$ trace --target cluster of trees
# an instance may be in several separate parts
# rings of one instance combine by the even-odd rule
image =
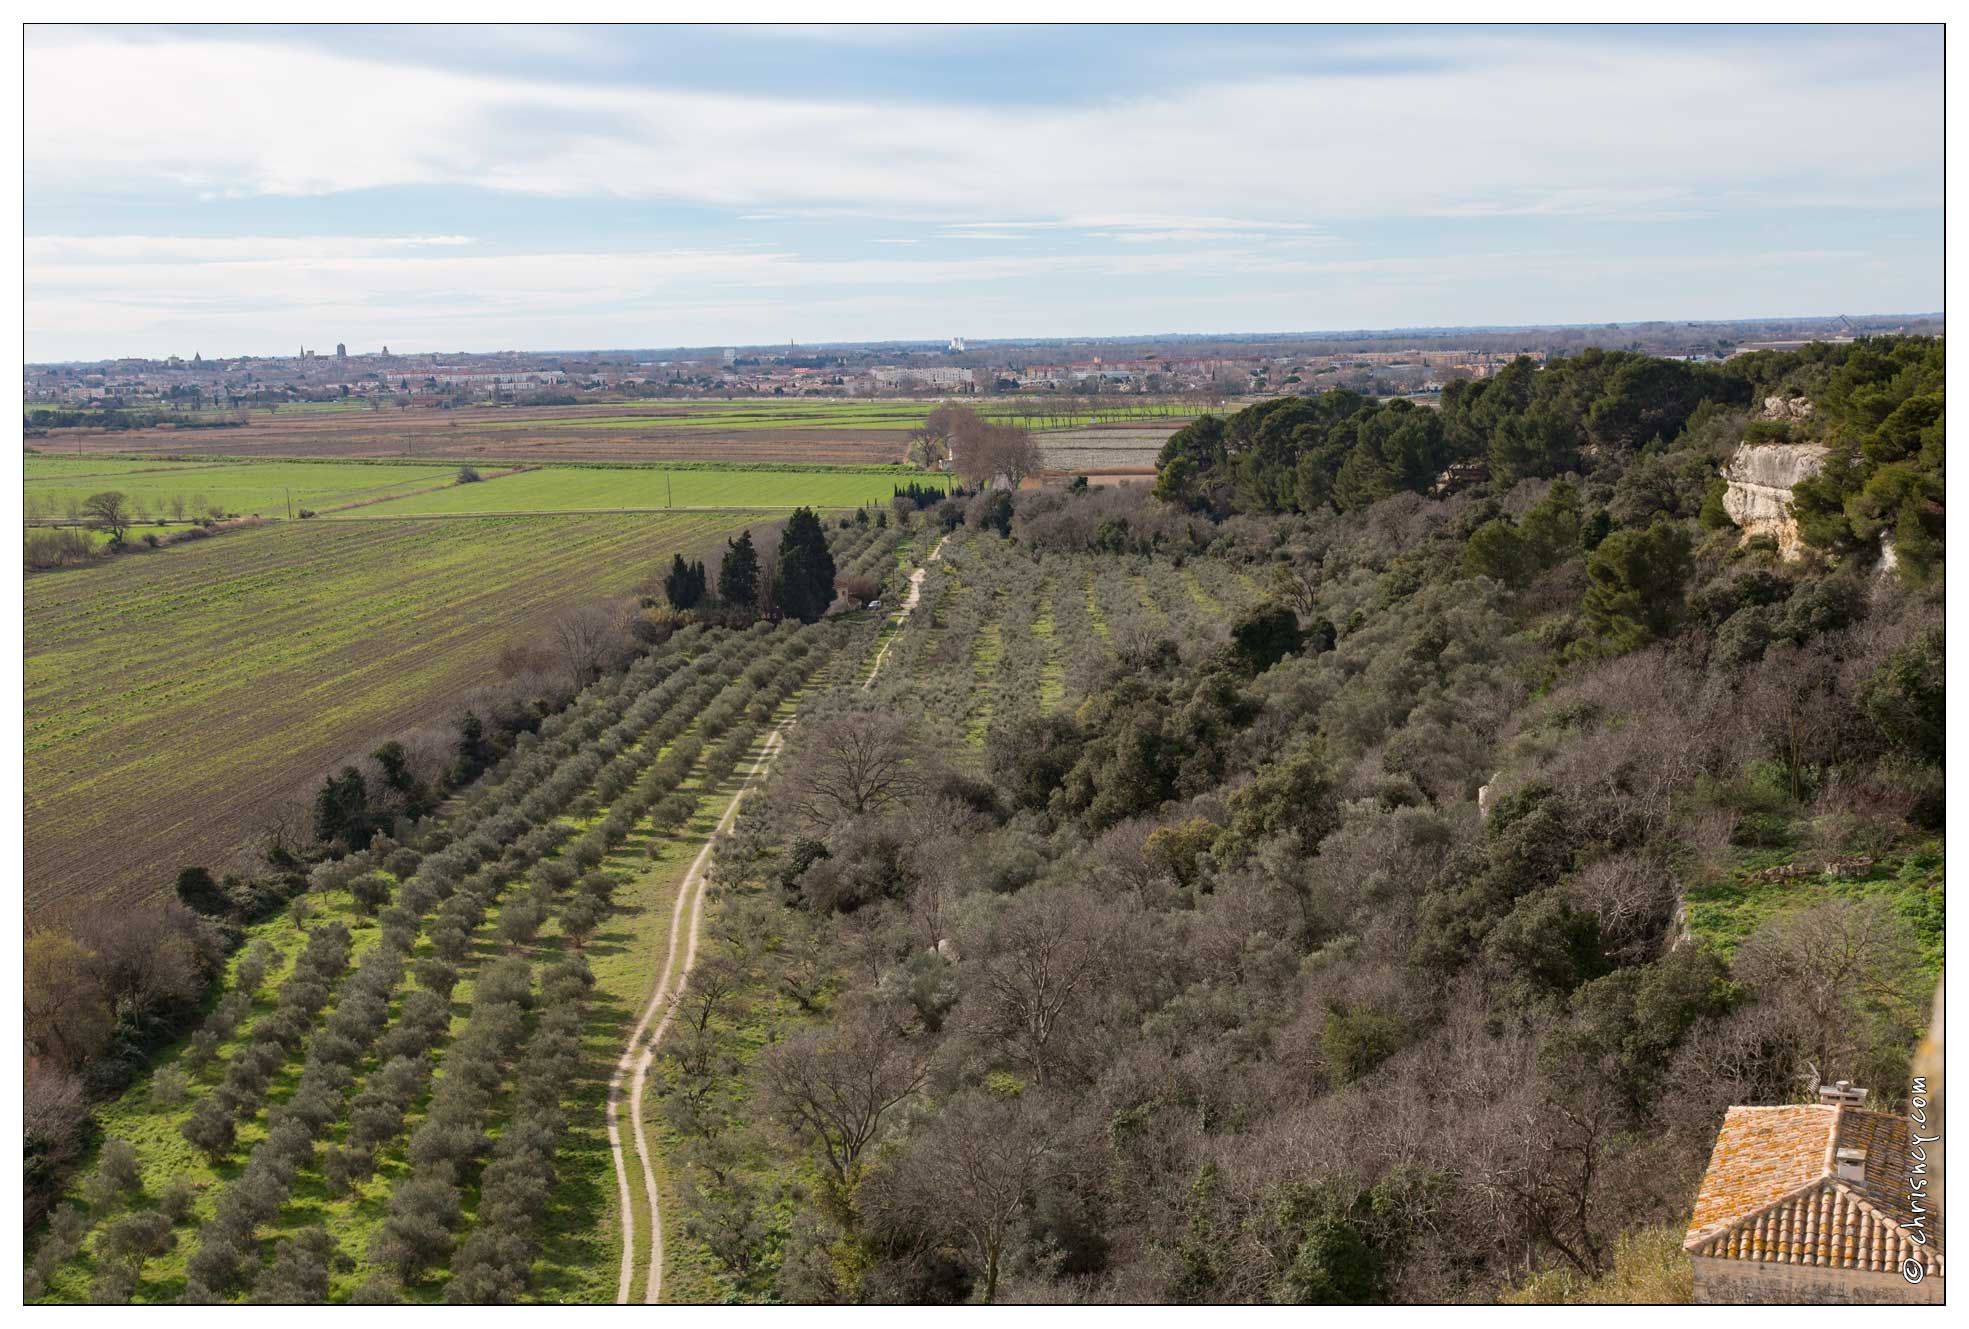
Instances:
[[[1015,491],[1025,477],[1036,473],[1043,467],[1043,456],[1034,433],[1017,425],[1000,423],[967,406],[944,402],[930,413],[923,425],[909,435],[908,456],[913,463],[923,467],[952,469],[978,490],[1002,482]]]
[[[123,1088],[142,1071],[152,1053],[196,1019],[200,1005],[229,947],[222,930],[177,903],[161,902],[94,914],[73,924],[70,930],[38,929],[24,943],[23,1037],[27,1066],[24,1100],[24,1203],[29,1223],[45,1215],[80,1150],[88,1143],[88,1102]]]
[[[804,722],[773,784],[720,855],[706,983],[663,1047],[667,1112],[686,1148],[688,1224],[736,1297],[791,1300],[1443,1301],[1496,1295],[1528,1270],[1562,1266],[1586,1280],[1606,1272],[1631,1229],[1681,1219],[1727,1104],[1810,1100],[1819,1080],[1852,1079],[1897,1102],[1940,958],[1939,853],[1943,653],[1938,592],[1848,565],[1784,562],[1702,522],[1717,441],[1740,438],[1742,416],[1701,405],[1713,375],[1616,358],[1577,380],[1593,465],[1434,497],[1373,478],[1439,428],[1378,407],[1332,467],[1337,502],[1219,514],[1122,492],[1023,496],[1003,537],[989,521],[947,548],[918,609],[934,631],[904,643],[883,682]],[[1692,893],[1737,899],[1750,869],[1779,855],[1809,864],[1881,860],[1865,891],[1788,889],[1779,909],[1681,931]],[[1099,663],[1070,667],[1057,705],[1039,705],[1045,655],[1024,650],[1043,611],[1054,639],[1103,639]],[[1243,581],[1270,592],[1197,631],[1177,608],[1202,588]],[[969,669],[989,625],[1006,674],[979,697]],[[1171,589],[1164,618],[1126,612],[1130,583]],[[949,760],[984,716],[984,770]]]
[[[1939,339],[1907,338],[1860,342],[1844,355],[1811,354],[1806,364],[1813,373],[1793,375],[1811,381],[1817,420],[1832,450],[1821,473],[1795,489],[1801,532],[1812,545],[1845,553],[1891,535],[1900,564],[1923,581],[1938,572],[1942,553],[1945,489],[1944,343]]]
[[[729,541],[719,566],[715,594],[704,562],[688,562],[678,553],[663,583],[664,596],[675,611],[720,611],[723,620],[737,624],[759,616],[776,621],[784,616],[807,624],[817,621],[835,600],[837,567],[828,532],[812,509],[801,507],[790,516],[780,533],[777,545],[763,561],[747,530],[735,541]],[[862,510],[859,523],[842,522],[867,527],[867,512]]]
[[[961,484],[947,487],[928,485],[913,480],[894,487],[893,505],[900,515],[904,512],[916,512],[936,505],[946,500],[967,497],[967,492]]]
[[[118,408],[88,410],[67,408],[29,407],[24,412],[24,427],[30,436],[61,428],[81,428],[122,431],[159,427],[186,428],[214,428],[238,426],[245,423],[244,414],[232,417],[217,417],[179,412]]]
[[[1716,467],[1740,441],[1777,429],[1785,442],[1828,441],[1834,451],[1820,475],[1798,486],[1798,514],[1806,541],[1831,553],[1849,552],[1888,533],[1896,540],[1904,575],[1926,580],[1939,562],[1942,542],[1943,344],[1929,338],[1881,338],[1697,365],[1631,353],[1590,350],[1540,367],[1524,356],[1488,379],[1449,383],[1437,412],[1401,400],[1383,403],[1343,390],[1263,402],[1227,418],[1206,415],[1172,435],[1159,459],[1155,495],[1187,511],[1214,515],[1358,512],[1397,493],[1428,493],[1481,481],[1500,495],[1520,481],[1577,474],[1627,486],[1614,500],[1644,501],[1691,488],[1711,505],[1711,525],[1723,524]],[[1750,422],[1747,408],[1767,396],[1808,396],[1823,406],[1806,422]]]

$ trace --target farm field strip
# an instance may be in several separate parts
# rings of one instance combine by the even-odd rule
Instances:
[[[868,504],[887,505],[900,478],[896,475],[812,472],[541,468],[368,505],[360,511],[365,517],[503,511],[576,511],[587,509],[791,508],[798,506],[845,508]]]
[[[906,430],[918,427],[940,402],[926,401],[883,403],[822,401],[778,405],[728,404],[715,409],[561,416],[552,421],[557,428],[598,429],[659,427],[709,430],[783,429],[787,428],[841,430],[872,428]],[[1047,429],[1080,430],[1099,427],[1103,422],[1130,423],[1188,419],[1194,413],[1188,409],[1131,407],[1099,412],[1043,409],[1039,404],[1025,406],[987,401],[964,401],[992,419]],[[538,426],[538,420],[472,420],[466,426],[476,430],[515,430]]]
[[[329,459],[410,463],[701,462],[800,464],[892,464],[901,462],[909,434],[939,403],[934,400],[733,400],[595,404],[569,407],[479,406],[445,410],[303,409],[294,405],[277,413],[256,411],[246,424],[234,424],[232,411],[211,418],[227,427],[126,430],[65,429],[33,438],[31,458],[84,462],[91,457],[150,458],[165,464],[193,460],[317,461]],[[1049,439],[1083,440],[1092,448],[1116,446],[1118,431],[1147,431],[1142,446],[1160,449],[1161,439],[1195,414],[1191,405],[1162,402],[1102,405],[1090,411],[1084,403],[972,397],[963,402],[994,419],[1035,429]],[[271,512],[275,495],[248,495],[238,511]]]
[[[1031,627],[1033,633],[1039,640],[1045,658],[1041,667],[1038,703],[1041,711],[1049,713],[1058,707],[1064,691],[1064,673],[1059,640],[1061,631],[1056,609],[1062,587],[1052,577],[1042,578],[1035,600],[1042,608],[1033,618]]]
[[[1104,644],[1110,644],[1112,636],[1105,612],[1097,594],[1095,572],[1091,567],[1082,575],[1081,584],[1086,614],[1094,632]]]
[[[998,666],[1004,652],[1004,635],[1002,625],[993,612],[974,637],[971,662],[973,681],[973,705],[966,724],[966,741],[974,748],[983,747],[996,707],[995,684]],[[994,595],[991,610],[998,608]]]
[[[895,468],[725,469],[714,463],[661,468],[646,462],[616,469],[594,462],[487,475],[478,483],[458,484],[456,466],[372,461],[188,461],[173,466],[132,459],[54,459],[38,455],[27,458],[26,513],[28,521],[73,521],[86,497],[107,488],[124,494],[138,518],[198,518],[213,510],[279,517],[308,510],[339,521],[362,515],[470,513],[484,515],[570,510],[630,510],[843,507],[886,502],[903,479],[931,485],[948,484],[946,477]]]
[[[268,526],[124,562],[30,579],[25,591],[25,726],[29,909],[60,909],[85,897],[130,898],[158,891],[181,862],[221,864],[257,810],[367,741],[442,713],[461,693],[489,677],[500,650],[513,637],[531,637],[570,603],[625,592],[677,553],[704,549],[750,523],[729,514],[681,514],[568,521],[543,518]]]
[[[209,462],[160,467],[154,462],[127,462],[114,474],[85,475],[51,465],[54,459],[36,455],[27,457],[24,499],[28,516],[60,516],[93,493],[109,488],[124,493],[134,506],[159,517],[170,515],[174,500],[184,500],[187,515],[200,516],[207,505],[235,514],[286,515],[290,501],[294,510],[322,508],[450,481],[456,476],[456,466],[351,466],[346,464],[297,461],[238,463]],[[93,469],[106,463],[83,462]]]

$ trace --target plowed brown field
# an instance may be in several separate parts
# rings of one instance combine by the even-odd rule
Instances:
[[[756,424],[690,423],[694,408],[674,405],[613,404],[605,406],[483,408],[255,413],[246,426],[190,430],[62,431],[30,442],[50,453],[184,454],[249,457],[367,457],[470,461],[684,461],[852,464],[901,462],[909,428],[890,419],[845,427],[761,427]]]

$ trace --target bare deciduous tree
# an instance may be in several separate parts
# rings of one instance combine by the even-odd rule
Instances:
[[[1006,1099],[972,1091],[949,1102],[935,1124],[877,1181],[872,1181],[871,1206],[888,1225],[941,1234],[973,1272],[978,1300],[991,1305],[1036,1191],[1045,1184],[1057,1165],[1055,1136],[1046,1107],[1028,1094]]]
[[[1878,1079],[1891,1066],[1896,1083],[1922,1026],[1926,988],[1917,942],[1906,922],[1887,905],[1875,899],[1841,900],[1778,916],[1743,943],[1736,956],[1735,971],[1764,1003],[1791,1014],[1802,1030],[1809,1074],[1821,1082],[1846,1077],[1891,1094],[1897,1086]]]
[[[81,513],[90,525],[107,533],[113,543],[119,543],[131,523],[130,506],[126,496],[117,491],[105,491],[90,496],[81,504]]]
[[[790,806],[809,821],[825,828],[850,818],[882,813],[907,800],[919,783],[920,754],[911,728],[899,717],[871,711],[843,713],[815,723],[800,740],[800,750],[782,785]]]
[[[553,639],[563,666],[579,688],[600,678],[612,655],[620,646],[625,624],[624,615],[617,608],[600,605],[588,605],[562,615],[554,624]]]
[[[791,1133],[818,1152],[845,1204],[849,1203],[863,1172],[863,1153],[878,1136],[885,1116],[920,1087],[927,1073],[923,1054],[893,1023],[866,1009],[851,1014],[829,1031],[798,1035],[767,1050],[760,1059],[760,1082],[772,1112]]]
[[[1085,1044],[1097,1034],[1091,1008],[1108,977],[1114,937],[1110,918],[1087,896],[1065,891],[1028,890],[1015,897],[974,948],[968,945],[964,980],[966,1023],[1043,1086],[1079,1067]]]

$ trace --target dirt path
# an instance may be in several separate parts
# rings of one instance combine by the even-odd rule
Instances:
[[[647,1078],[656,1050],[669,1024],[695,958],[700,936],[703,895],[711,858],[719,839],[729,831],[745,794],[757,784],[782,746],[785,733],[798,717],[790,717],[775,728],[683,879],[676,897],[664,970],[610,1077],[607,1102],[607,1134],[617,1179],[622,1238],[617,1304],[629,1304],[638,1242],[632,1205],[631,1178],[623,1155],[620,1105],[626,1080],[631,1129],[641,1167],[643,1190],[650,1218],[649,1257],[642,1304],[659,1303],[664,1255],[662,1222],[650,1142],[645,1130],[643,1108]],[[927,566],[919,566],[910,575],[910,589],[900,608],[895,632],[879,653],[863,687],[870,687],[886,660],[888,652],[917,605]],[[926,563],[939,560],[947,534],[927,557]]]
[[[945,535],[933,549],[926,559],[925,564],[913,570],[909,579],[909,589],[899,611],[896,628],[877,656],[863,685],[863,691],[871,688],[897,638],[920,599],[921,585],[927,574],[927,563],[940,561],[941,551],[949,536]]]

